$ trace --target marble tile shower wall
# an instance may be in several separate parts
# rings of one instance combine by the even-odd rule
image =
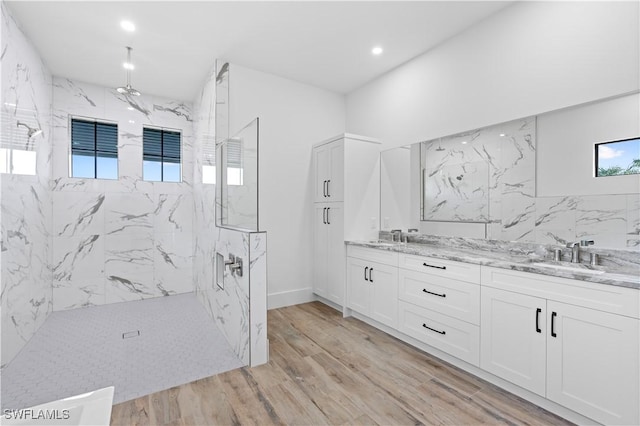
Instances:
[[[195,102],[194,145],[193,194],[195,206],[193,243],[194,241],[194,285],[199,299],[218,326],[235,352],[246,366],[250,363],[249,273],[245,273],[242,277],[231,275],[229,269],[224,270],[224,287],[217,286],[215,278],[215,266],[216,252],[220,252],[227,260],[230,254],[240,256],[246,263],[249,255],[249,243],[248,234],[215,227],[215,185],[202,183],[202,161],[205,144],[213,144],[215,128],[214,124],[215,116],[214,98],[215,90],[215,70],[211,69],[199,98]]]
[[[193,291],[192,277],[193,269],[193,198],[192,193],[193,159],[192,148],[193,130],[190,104],[144,95],[136,98],[124,96],[112,89],[61,78],[53,78],[53,174],[52,191],[53,213],[53,308],[59,310],[163,296]],[[69,178],[69,125],[71,116],[93,118],[118,122],[118,180]],[[183,181],[179,183],[142,181],[142,138],[143,124],[181,130],[183,146]]]
[[[203,86],[199,98],[195,100],[194,141],[193,195],[195,204],[193,244],[194,260],[194,273],[193,277],[197,296],[244,364],[257,365],[267,361],[266,316],[266,276],[266,234],[242,232],[215,227],[215,185],[202,183],[203,152],[206,144],[214,144],[215,120],[214,98],[215,94],[215,72],[211,69]],[[223,287],[216,284],[216,252],[221,254],[228,260],[231,253],[242,258],[244,263],[244,273],[242,277],[230,273],[229,269],[225,267]]]
[[[1,340],[0,367],[6,365],[20,350],[46,319],[52,310],[51,273],[52,240],[51,201],[49,186],[51,175],[51,75],[28,40],[17,25],[4,3],[0,1],[1,15],[1,58],[2,100],[1,111],[2,143],[14,144],[21,142],[32,146],[36,153],[36,175],[0,175],[1,233],[0,270]],[[17,128],[17,120],[44,130],[41,135],[28,139],[24,128]]]

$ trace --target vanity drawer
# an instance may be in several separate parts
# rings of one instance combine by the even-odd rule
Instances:
[[[482,271],[482,286],[492,287],[504,290],[511,291],[593,309],[636,318],[640,318],[640,299],[639,294],[640,290],[612,285],[602,284],[573,279],[554,277],[546,275],[503,269],[483,266]]]
[[[467,282],[480,284],[480,265],[469,264],[465,263],[408,254],[400,254],[399,259],[399,267],[425,273],[426,274],[460,280]]]
[[[465,282],[404,269],[400,269],[399,276],[399,298],[406,302],[468,322],[479,325],[480,315],[480,286]]]
[[[349,245],[347,247],[347,256],[378,263],[394,266],[398,266],[398,253],[396,252],[386,250],[369,248],[359,246]]]
[[[475,325],[428,310],[403,301],[399,301],[399,324],[401,332],[431,346],[474,365],[479,367],[479,327]]]

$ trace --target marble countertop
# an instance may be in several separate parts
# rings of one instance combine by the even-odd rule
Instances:
[[[381,242],[365,241],[346,241],[345,244],[402,253],[462,262],[481,265],[564,278],[580,280],[588,282],[632,288],[640,290],[640,268],[637,274],[627,270],[619,271],[599,266],[591,266],[587,264],[575,264],[568,262],[557,262],[536,254],[515,254],[503,251],[477,250],[459,249],[445,246],[413,243],[396,243],[388,241]]]

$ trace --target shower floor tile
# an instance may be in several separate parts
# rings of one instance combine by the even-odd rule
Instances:
[[[52,313],[42,326],[16,357],[2,370],[1,379],[0,409],[20,409],[109,386],[115,386],[114,404],[241,367],[242,363],[193,293],[78,309]]]

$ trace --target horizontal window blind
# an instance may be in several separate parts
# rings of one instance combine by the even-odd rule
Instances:
[[[242,168],[242,139],[238,138],[231,138],[227,140],[227,168]]]
[[[143,168],[150,171],[148,175],[143,170],[143,179],[148,180],[178,182],[180,181],[181,159],[181,133],[177,131],[153,128],[143,128],[143,160],[145,164]]]
[[[76,119],[72,119],[71,123],[72,155],[91,156],[106,158],[117,158],[117,149],[118,133],[116,124],[98,122]]]
[[[211,136],[203,136],[203,164],[210,166],[215,166],[216,150],[215,142],[215,138]]]
[[[181,136],[179,132],[149,128],[143,128],[143,159],[149,161],[159,161],[167,163],[180,163],[181,155],[181,146],[180,142]]]

